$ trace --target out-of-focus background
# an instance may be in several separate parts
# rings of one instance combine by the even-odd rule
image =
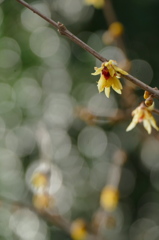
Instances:
[[[0,239],[10,240],[15,239],[30,240],[71,239],[65,231],[51,224],[31,210],[20,207],[12,207],[16,201],[32,205],[32,195],[37,194],[32,182],[32,176],[37,172],[49,172],[50,180],[48,193],[52,195],[59,213],[71,222],[77,218],[82,218],[91,223],[92,217],[99,208],[99,202],[101,190],[109,181],[108,174],[114,165],[114,154],[120,150],[124,151],[127,156],[122,168],[119,186],[120,198],[119,203],[115,211],[111,212],[110,222],[105,224],[101,234],[105,239],[116,240],[157,240],[159,236],[159,136],[155,130],[149,136],[141,124],[130,132],[125,131],[131,120],[131,112],[143,99],[143,90],[134,87],[126,82],[125,86],[130,92],[123,90],[124,94],[122,98],[112,91],[108,100],[103,93],[98,93],[96,83],[99,77],[91,76],[95,66],[100,66],[100,62],[88,53],[64,37],[59,35],[57,31],[45,21],[24,7],[14,0],[0,0],[0,198]],[[97,9],[81,0],[28,0],[27,2],[49,17],[66,25],[68,29],[89,45],[108,59],[114,59],[134,76],[153,87],[159,87],[159,13],[159,0],[129,0],[111,1],[117,20],[123,24],[124,30],[122,37],[124,45],[123,51],[115,40],[110,36],[108,18],[106,22],[104,9]],[[130,110],[127,118],[121,121],[111,122],[110,118],[118,117],[118,109],[126,109]],[[92,123],[88,112],[105,120]],[[154,115],[158,124],[159,120],[158,116]],[[158,99],[155,107],[159,107]],[[9,204],[5,199],[11,200]]]

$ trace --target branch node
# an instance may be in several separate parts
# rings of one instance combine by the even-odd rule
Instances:
[[[57,23],[58,27],[58,32],[62,35],[64,35],[64,33],[67,29],[64,24],[63,24],[59,22]]]

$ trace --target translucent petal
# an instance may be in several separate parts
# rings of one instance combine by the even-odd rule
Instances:
[[[110,95],[110,87],[106,87],[105,90],[105,94],[108,99]]]
[[[122,94],[121,90],[119,89],[113,88],[115,92],[119,93],[117,94]]]
[[[132,121],[127,128],[126,131],[130,131],[131,130],[135,127],[137,123],[136,122],[132,120]]]
[[[143,120],[143,125],[146,130],[147,130],[148,134],[152,133],[151,132],[151,127],[150,122],[146,119]]]
[[[150,118],[150,122],[153,128],[154,127],[158,132],[159,130],[159,129],[153,116]]]
[[[136,114],[135,114],[133,118],[133,120],[137,125],[138,122],[142,122],[141,118],[142,114],[141,116],[140,112]]]

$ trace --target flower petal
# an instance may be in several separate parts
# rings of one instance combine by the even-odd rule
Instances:
[[[137,122],[136,122],[132,120],[132,121],[127,128],[126,131],[130,131],[131,130],[136,126]]]
[[[110,87],[105,87],[105,94],[108,99],[110,95]]]
[[[107,82],[107,81],[101,73],[101,76],[99,80],[97,85],[99,92],[102,92],[106,86]]]
[[[128,75],[128,73],[115,65],[113,65],[114,68],[116,72],[120,73],[124,75]]]
[[[143,120],[143,125],[146,130],[147,130],[148,134],[152,133],[151,132],[151,126],[150,122],[146,119]]]
[[[103,68],[104,67],[99,67],[101,68],[95,68],[95,72],[93,73],[90,74],[92,75],[98,75],[102,72]]]
[[[112,87],[116,88],[121,90],[122,89],[122,85],[119,79],[115,77],[114,76],[113,81]]]
[[[149,111],[150,111],[154,110],[155,105],[153,101],[153,104],[147,108]]]
[[[158,132],[159,130],[159,129],[153,116],[150,118],[150,122],[153,128],[154,127]]]
[[[119,80],[115,77],[114,77],[112,81],[112,86],[113,90],[117,92],[118,94],[122,94],[121,93],[122,86]]]
[[[109,73],[111,77],[115,77],[114,76],[116,72],[112,66],[113,65],[109,65],[109,63],[107,66]]]
[[[117,94],[122,94],[121,90],[119,89],[113,88],[115,92],[119,93]]]

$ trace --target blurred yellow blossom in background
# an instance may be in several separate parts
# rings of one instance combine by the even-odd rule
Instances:
[[[48,184],[48,178],[47,174],[40,172],[35,172],[37,173],[33,174],[31,181],[31,182],[35,188],[43,188],[47,186]]]
[[[92,5],[96,8],[102,8],[104,6],[104,2],[106,1],[103,0],[85,0],[86,4]]]
[[[104,187],[104,188],[101,193],[100,199],[100,203],[101,205],[105,210],[112,211],[116,208],[119,200],[119,193],[118,189],[117,189],[113,186],[108,186]]]
[[[86,224],[84,220],[82,219],[76,219],[76,220],[72,222],[71,229],[70,228],[71,236],[74,240],[82,240],[86,239],[86,238],[88,234],[86,228]]]
[[[35,194],[33,197],[33,203],[34,207],[40,211],[43,211],[48,208],[52,208],[54,205],[54,201],[52,197],[47,193],[43,192],[44,193]]]
[[[124,30],[124,27],[122,23],[118,22],[114,22],[109,26],[109,30],[111,34],[113,37],[117,37],[123,34]]]

